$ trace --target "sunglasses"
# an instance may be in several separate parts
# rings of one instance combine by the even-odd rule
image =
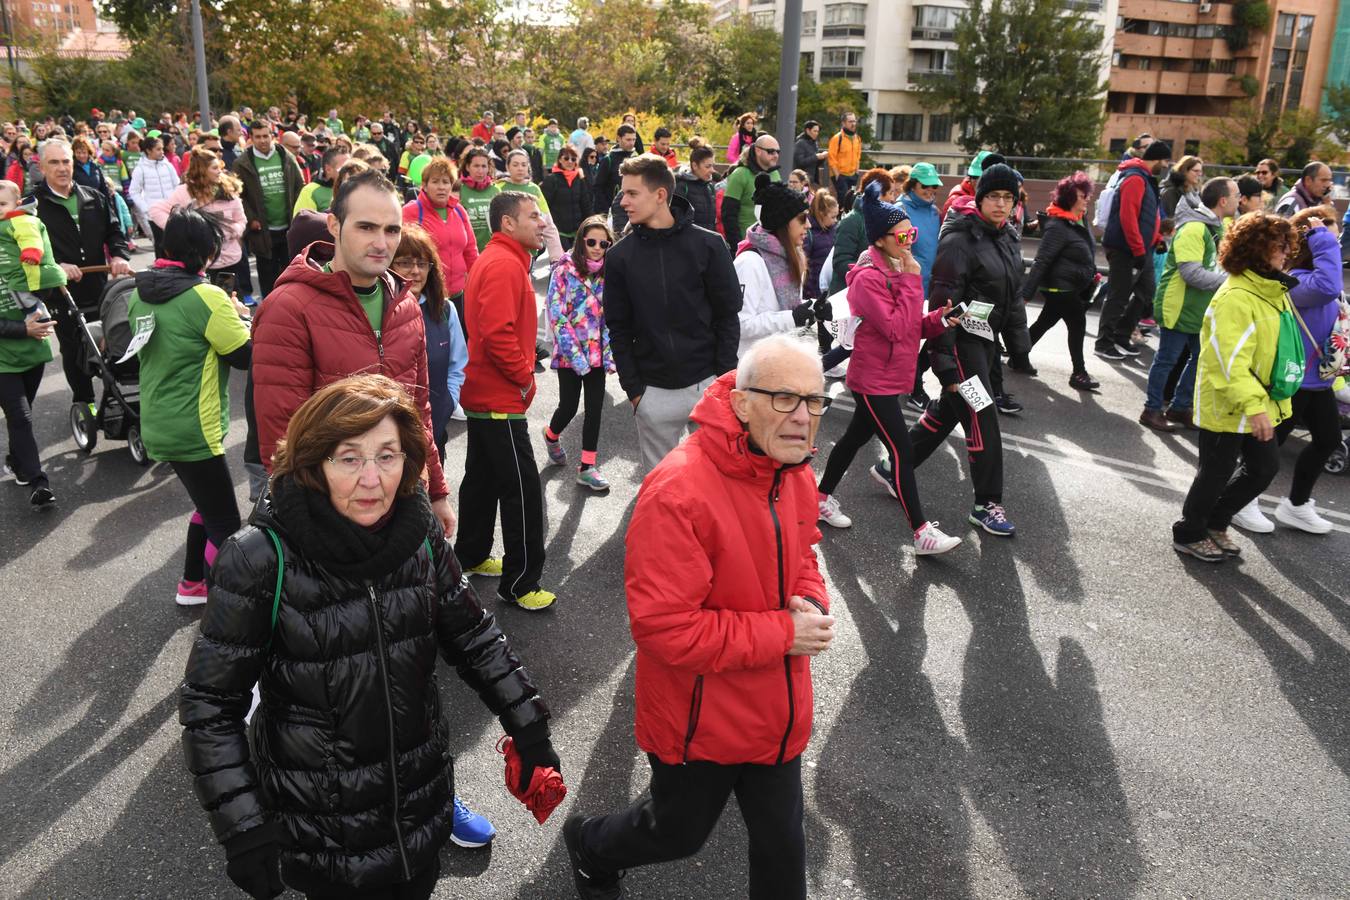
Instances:
[[[890,233],[900,245],[904,246],[914,243],[917,239],[917,229],[911,227],[907,229],[903,230],[898,229]]]
[[[758,148],[760,151],[772,156],[780,155],[781,151],[779,148],[762,148]]]
[[[608,249],[612,246],[612,242],[606,239],[585,238],[585,246],[592,248],[598,247],[602,249]]]

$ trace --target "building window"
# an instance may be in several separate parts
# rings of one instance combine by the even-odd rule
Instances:
[[[1199,155],[1200,141],[1197,139],[1187,139],[1184,144],[1184,154],[1189,155]]]
[[[917,49],[913,51],[911,73],[921,75],[949,75],[953,73],[955,52],[947,50]]]
[[[912,31],[911,38],[917,40],[938,40],[947,41],[954,40],[954,33],[961,11],[950,7],[915,6],[915,26]]]
[[[1127,138],[1115,138],[1110,140],[1108,150],[1110,156],[1115,157],[1122,156],[1126,150],[1127,142]]]
[[[866,3],[836,3],[825,6],[823,37],[865,36]]]
[[[835,78],[842,78],[850,80],[862,80],[862,71],[863,49],[847,47],[822,48],[820,79],[824,80]]]
[[[802,52],[800,55],[801,63],[800,61],[801,71],[813,79],[815,78],[815,56],[814,52]]]
[[[951,143],[952,139],[953,118],[949,115],[934,114],[929,117],[928,141],[934,143]]]
[[[923,114],[877,114],[877,138],[882,141],[893,141],[916,142],[922,141]]]
[[[804,11],[802,14],[802,29],[801,33],[803,37],[815,37],[817,26],[817,12],[813,10],[811,11]]]
[[[774,10],[768,10],[766,11],[758,11],[750,13],[750,21],[753,26],[763,28],[773,28],[774,24]]]
[[[1277,17],[1275,33],[1277,37],[1292,37],[1294,33],[1295,23],[1297,18],[1294,14],[1280,13]]]

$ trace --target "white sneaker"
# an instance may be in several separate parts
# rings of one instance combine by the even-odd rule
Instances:
[[[1260,511],[1258,499],[1255,499],[1233,516],[1232,523],[1247,532],[1263,534],[1275,531],[1275,524]]]
[[[1294,506],[1286,496],[1277,506],[1275,512],[1275,518],[1284,525],[1313,534],[1325,534],[1332,530],[1334,524],[1317,514],[1314,500],[1310,499],[1304,504]]]
[[[962,543],[962,538],[948,535],[939,529],[937,521],[929,521],[915,534],[914,545],[916,555],[937,555],[951,550]]]
[[[847,359],[828,370],[824,373],[824,377],[831,379],[841,379],[845,377],[847,373],[848,363]]]
[[[831,496],[818,502],[818,519],[836,528],[847,528],[851,526],[852,522],[851,518],[841,512],[839,501],[835,497]]]

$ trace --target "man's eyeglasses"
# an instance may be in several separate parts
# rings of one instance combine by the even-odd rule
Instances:
[[[817,417],[822,416],[831,404],[833,398],[822,395],[801,395],[789,392],[766,390],[752,387],[744,389],[748,392],[769,396],[772,408],[777,412],[783,414],[793,414],[802,403],[806,403],[808,414]]]
[[[353,454],[345,454],[339,457],[327,457],[327,461],[331,463],[341,473],[348,476],[359,475],[364,469],[367,463],[374,463],[378,470],[386,474],[390,474],[401,469],[406,454],[402,452],[384,451],[373,457],[364,457]]]
[[[585,238],[585,245],[589,248],[594,248],[598,247],[602,249],[608,249],[612,246],[612,242],[606,239]]]

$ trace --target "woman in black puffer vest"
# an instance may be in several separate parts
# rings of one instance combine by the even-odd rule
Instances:
[[[209,599],[181,688],[180,712],[187,762],[216,836],[226,849],[228,876],[253,897],[273,897],[287,884],[314,897],[336,897],[398,885],[404,897],[430,897],[439,869],[438,854],[452,830],[453,766],[435,676],[438,650],[491,709],[521,751],[524,785],[537,767],[561,768],[549,741],[548,710],[490,613],[481,608],[455,560],[418,480],[428,451],[420,418],[400,386],[381,376],[356,376],[325,387],[296,411],[276,458],[272,485],[245,526],[221,548],[210,574]],[[251,726],[252,755],[244,721],[255,680],[263,698]],[[285,567],[279,583],[276,536]]]
[[[558,229],[564,250],[571,250],[579,224],[589,216],[592,203],[590,183],[578,166],[578,155],[573,147],[565,145],[550,173],[543,178],[541,188],[554,222]]]

